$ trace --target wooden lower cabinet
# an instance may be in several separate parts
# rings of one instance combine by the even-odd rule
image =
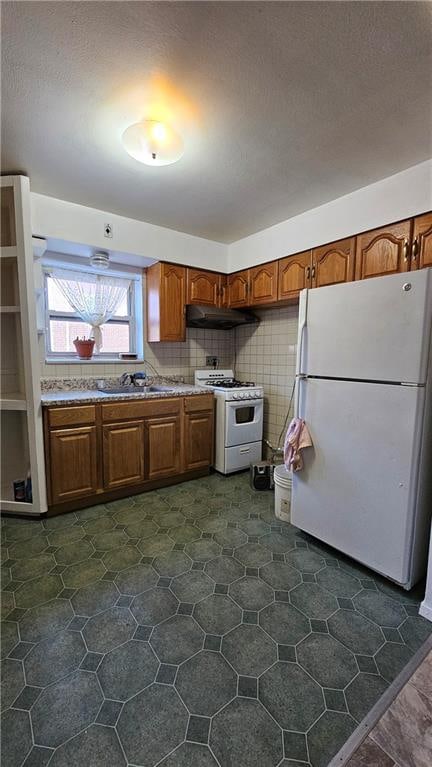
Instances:
[[[145,420],[145,445],[146,477],[150,480],[167,477],[180,473],[181,467],[180,416],[175,415],[150,418]]]
[[[97,433],[96,426],[86,426],[67,429],[53,430],[49,432],[49,447],[50,463],[48,475],[51,479],[50,495],[52,505],[95,494],[98,488],[97,467]]]
[[[49,512],[56,513],[85,505],[89,506],[136,492],[143,492],[148,485],[155,487],[159,481],[163,485],[186,477],[201,476],[207,473],[212,463],[213,451],[213,415],[214,399],[212,393],[192,396],[112,402],[87,406],[56,406],[44,408],[45,450],[48,484]],[[82,421],[87,419],[94,422],[83,426]]]
[[[144,464],[144,421],[129,422],[103,425],[103,443],[102,447],[103,459],[103,479],[104,489],[110,490],[127,485],[141,484],[145,479]]]
[[[185,414],[184,433],[184,468],[186,471],[201,468],[211,464],[213,460],[213,427],[214,413],[211,409],[210,411],[194,412]]]

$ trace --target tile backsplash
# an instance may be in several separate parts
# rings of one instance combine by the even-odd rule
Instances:
[[[156,368],[159,374],[163,376],[172,375],[181,376],[186,383],[193,383],[195,369],[206,367],[206,355],[217,356],[219,360],[219,367],[233,368],[234,360],[234,345],[231,331],[187,328],[187,342],[171,343],[144,343],[144,359]],[[122,372],[146,369],[145,363],[137,363],[93,364],[89,363],[77,364],[46,364],[45,359],[43,337],[40,341],[41,376],[62,378],[69,377],[81,377],[102,378],[106,376],[120,376]]]
[[[261,320],[260,324],[241,326],[231,331],[188,328],[186,343],[144,343],[144,361],[151,363],[160,375],[181,377],[185,383],[193,383],[195,369],[206,368],[206,356],[218,356],[220,368],[234,368],[237,377],[241,380],[250,380],[263,385],[265,394],[264,423],[264,436],[276,446],[287,412],[294,380],[298,321],[298,306],[270,309],[256,311]],[[45,364],[44,336],[39,336],[40,347],[41,377],[46,378],[86,377],[99,379],[108,376],[118,376],[123,372],[145,369],[145,363],[99,364],[86,363],[80,364]]]
[[[295,378],[295,373],[298,321],[298,305],[283,308],[260,310],[256,312],[261,318],[260,324],[241,326],[235,329],[235,368],[237,377],[241,380],[250,380],[263,385],[265,398],[264,415],[264,437],[276,446],[286,417]],[[283,436],[281,440],[283,446]]]

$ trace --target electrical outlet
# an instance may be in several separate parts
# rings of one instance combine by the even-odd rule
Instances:
[[[113,236],[113,231],[112,226],[110,223],[106,223],[104,226],[104,236],[107,238],[112,238]]]
[[[219,362],[219,358],[216,356],[206,356],[206,366],[216,368]]]

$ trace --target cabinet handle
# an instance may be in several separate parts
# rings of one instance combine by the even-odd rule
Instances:
[[[312,266],[312,270],[311,274],[313,280],[315,277],[316,269],[315,265]]]
[[[310,266],[307,266],[306,269],[306,276],[307,280],[309,280],[311,275],[311,270]]]
[[[418,239],[417,237],[413,240],[412,247],[412,253],[411,253],[413,262],[414,261],[416,261],[419,252],[419,248]]]
[[[403,248],[403,257],[405,262],[407,262],[409,257],[409,247],[408,240],[407,237],[404,241]]]

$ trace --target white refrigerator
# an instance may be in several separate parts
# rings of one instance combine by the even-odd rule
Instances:
[[[300,298],[297,367],[296,414],[305,420],[310,430],[314,446],[303,451],[305,461],[304,470],[293,475],[291,520],[294,525],[408,589],[424,575],[432,510],[432,366],[431,361],[432,269],[302,291]]]

